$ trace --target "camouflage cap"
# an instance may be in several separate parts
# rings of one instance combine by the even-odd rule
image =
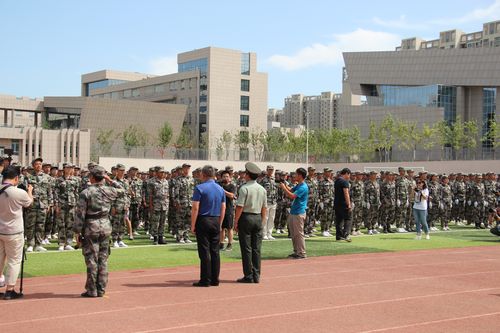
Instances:
[[[401,166],[399,168],[398,166],[398,171],[405,171],[405,168]]]
[[[191,166],[191,165],[187,163],[183,163],[185,164],[182,164],[182,168],[190,168]]]
[[[155,172],[165,172],[165,170],[163,166],[157,166],[154,168]]]
[[[332,169],[328,168],[330,167],[325,167],[323,170],[324,173],[331,172],[332,172]]]
[[[96,165],[90,171],[90,175],[94,176],[95,177],[103,177],[107,174],[105,169],[102,166]]]
[[[267,165],[266,170],[274,170],[274,166],[272,165]]]
[[[43,159],[41,157],[37,157],[39,158],[35,158],[32,162],[31,165],[33,165],[38,161],[42,162],[43,164]]]
[[[49,162],[44,162],[43,164],[42,162],[42,167],[49,166],[53,165]]]
[[[133,166],[132,167],[131,166],[129,170],[133,170],[138,171],[139,169],[137,167]]]
[[[373,170],[369,172],[370,175],[375,174],[376,175],[379,173],[377,171]]]
[[[233,166],[229,165],[225,167],[225,170],[228,171],[233,171],[234,170]]]
[[[311,166],[309,166],[307,170],[310,171],[315,171],[316,170],[315,167]]]
[[[118,163],[120,164],[117,164],[115,168],[118,170],[126,171],[125,170],[125,165]]]
[[[73,164],[69,163],[64,163],[63,166],[63,168],[74,168]]]
[[[89,169],[97,165],[97,164],[93,162],[89,162],[87,165]]]

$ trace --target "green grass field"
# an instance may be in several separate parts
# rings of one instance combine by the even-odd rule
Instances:
[[[371,236],[363,236],[353,237],[352,243],[340,242],[335,242],[334,238],[314,237],[306,240],[307,256],[321,256],[360,253],[386,252],[446,248],[456,248],[474,246],[500,245],[500,238],[493,235],[487,230],[476,230],[469,227],[455,227],[451,232],[435,232],[431,234],[431,239],[416,241],[414,233],[396,234],[382,234]],[[148,246],[152,243],[143,235],[138,237],[133,241],[126,241],[130,248],[113,249],[109,261],[109,269],[112,271],[168,267],[199,264],[196,248],[196,244],[176,244],[169,238],[169,244],[162,246]],[[85,272],[84,260],[80,250],[74,251],[57,252],[57,245],[53,244],[47,247],[50,251],[46,253],[29,253],[25,265],[25,277],[72,274]],[[277,241],[263,241],[262,252],[263,259],[282,259],[287,257],[292,251],[291,241],[284,235],[275,235]],[[236,262],[240,260],[239,244],[235,241],[233,252],[221,252],[222,262]]]

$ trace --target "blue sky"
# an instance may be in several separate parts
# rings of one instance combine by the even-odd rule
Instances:
[[[258,55],[258,70],[269,73],[269,107],[282,107],[284,98],[297,92],[311,95],[326,91],[341,92],[342,51],[394,50],[402,38],[417,36],[429,39],[439,38],[438,32],[455,28],[468,32],[481,31],[483,22],[500,19],[500,0],[411,1],[321,1],[317,0],[299,1],[292,0],[216,1],[184,1],[174,5],[171,1],[149,0],[138,1],[120,0],[55,1],[51,0],[4,1],[0,2],[0,94],[35,97],[80,95],[80,74],[105,69],[110,69],[160,74],[176,72],[175,57],[177,53],[207,46],[215,46],[254,52]]]

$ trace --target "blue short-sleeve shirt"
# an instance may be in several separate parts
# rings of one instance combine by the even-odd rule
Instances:
[[[293,201],[291,207],[290,214],[294,215],[298,215],[305,214],[306,212],[307,205],[308,201],[309,189],[306,183],[304,182],[303,182],[293,187],[291,191],[297,196]]]
[[[225,194],[223,188],[211,179],[196,186],[193,193],[192,201],[196,201],[200,203],[198,215],[201,216],[214,216],[218,217],[221,213],[221,205],[226,201]]]

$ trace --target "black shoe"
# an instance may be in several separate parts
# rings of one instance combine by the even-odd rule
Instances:
[[[387,230],[388,233],[393,233],[393,232],[389,227]]]
[[[343,241],[346,239],[344,238],[340,238],[336,239],[336,241]]]
[[[236,280],[238,281],[236,282],[241,283],[254,283],[253,279],[243,278],[241,278]]]
[[[210,286],[219,286],[219,282],[210,282]]]
[[[167,243],[164,239],[163,237],[159,237],[158,242],[158,244],[163,245],[167,244]]]
[[[97,297],[103,297],[105,294],[105,292],[98,292],[97,295]]]
[[[298,255],[294,253],[293,253],[289,255],[288,254],[288,258],[292,258],[292,259],[296,257]]]
[[[225,251],[232,251],[232,245],[233,244],[229,243],[224,250]]]
[[[93,294],[88,293],[88,291],[85,292],[80,295],[82,297],[86,297],[91,298],[98,297],[95,295],[91,295]]]
[[[253,281],[253,283],[257,284],[260,283],[260,278],[255,278],[254,276]]]
[[[219,250],[224,250],[224,245],[222,242],[219,246]]]
[[[211,285],[207,283],[195,282],[192,285],[195,287],[208,287]]]
[[[350,243],[351,241],[352,243],[352,239],[350,237],[346,237],[348,238],[345,238],[345,241]]]
[[[18,293],[14,290],[9,290],[7,291],[6,291],[3,297],[4,300],[9,300],[22,298],[24,294]]]
[[[306,259],[306,256],[298,255],[296,255],[292,258],[295,259]]]

